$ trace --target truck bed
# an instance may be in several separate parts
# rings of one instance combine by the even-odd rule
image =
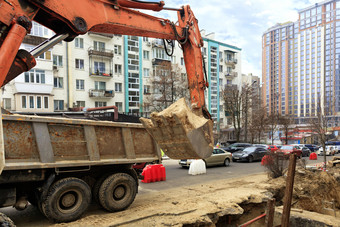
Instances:
[[[53,168],[84,166],[106,165],[113,164],[125,164],[156,161],[160,159],[160,152],[158,146],[142,125],[137,123],[126,123],[106,121],[98,121],[78,119],[62,118],[44,117],[38,116],[14,115],[2,114],[3,126],[5,158],[5,163],[0,165],[4,165],[4,171],[9,170]]]

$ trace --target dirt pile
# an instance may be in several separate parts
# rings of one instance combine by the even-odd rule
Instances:
[[[307,170],[302,168],[298,168],[295,175],[292,208],[295,208],[323,214],[331,214],[340,211],[340,181],[336,177],[340,170],[340,168],[333,168],[328,171],[330,172],[319,171],[315,171]],[[269,181],[271,187],[268,189],[273,192],[278,202],[282,204],[283,199],[284,195],[285,185],[285,177],[280,177]]]

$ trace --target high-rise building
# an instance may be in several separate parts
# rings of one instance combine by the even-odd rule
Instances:
[[[268,29],[263,35],[262,50],[263,54],[262,59],[263,103],[266,107],[269,114],[275,111],[284,115],[289,115],[301,119],[305,119],[316,115],[317,111],[323,111],[325,114],[333,116],[340,115],[340,5],[340,1],[332,0],[328,0],[298,11],[299,17],[298,21],[278,24]]]
[[[154,109],[144,105],[147,97],[156,93],[158,89],[150,81],[150,77],[157,72],[156,68],[166,65],[177,65],[182,77],[186,79],[186,72],[182,50],[175,44],[173,56],[167,56],[162,40],[152,38],[120,35],[101,34],[90,32],[85,35],[76,37],[73,42],[61,42],[37,58],[37,63],[36,67],[20,75],[4,87],[3,98],[3,107],[14,112],[44,112],[65,111],[75,107],[88,107],[117,106],[120,112],[140,113],[153,111]],[[219,127],[223,128],[227,126],[221,93],[225,85],[239,85],[241,81],[241,49],[215,40],[212,33],[207,35],[202,31],[204,46],[202,50],[206,65],[207,79],[210,85],[206,92],[206,104],[213,118]],[[34,22],[32,27],[31,34],[27,35],[21,47],[23,49],[30,50],[40,43],[53,35],[52,31]]]

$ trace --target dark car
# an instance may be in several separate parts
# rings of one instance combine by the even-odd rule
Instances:
[[[234,152],[232,158],[233,162],[240,161],[246,161],[251,162],[255,161],[260,160],[262,159],[264,155],[268,153],[268,150],[264,148],[258,147],[248,147],[240,151]]]
[[[222,147],[222,149],[231,153],[233,153],[237,151],[240,151],[247,147],[251,147],[252,145],[248,143],[235,143],[233,144],[232,144],[227,147]]]
[[[309,157],[311,153],[311,151],[307,146],[303,146],[302,149],[302,157]]]
[[[305,146],[309,148],[311,152],[315,152],[319,149],[318,146],[311,144],[306,144]]]

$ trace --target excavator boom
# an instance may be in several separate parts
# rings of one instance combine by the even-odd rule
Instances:
[[[90,31],[95,32],[138,36],[151,37],[178,41],[182,48],[187,73],[192,112],[182,100],[172,105],[170,112],[166,110],[152,115],[151,119],[141,119],[141,121],[167,155],[172,158],[205,158],[211,155],[213,147],[212,122],[209,112],[206,108],[204,92],[208,84],[204,77],[202,63],[201,47],[203,46],[203,40],[200,34],[197,21],[189,6],[184,6],[179,9],[164,8],[164,2],[148,2],[128,0],[10,0],[0,0],[0,83],[1,87],[23,72],[29,70],[35,66],[35,57],[42,52],[63,39],[71,42],[76,36],[84,34]],[[26,34],[30,32],[32,19],[54,31],[57,35],[48,42],[42,44],[30,53],[19,48]],[[131,9],[132,8],[158,11],[166,9],[177,11],[178,19],[178,25],[166,19],[156,17]]]

